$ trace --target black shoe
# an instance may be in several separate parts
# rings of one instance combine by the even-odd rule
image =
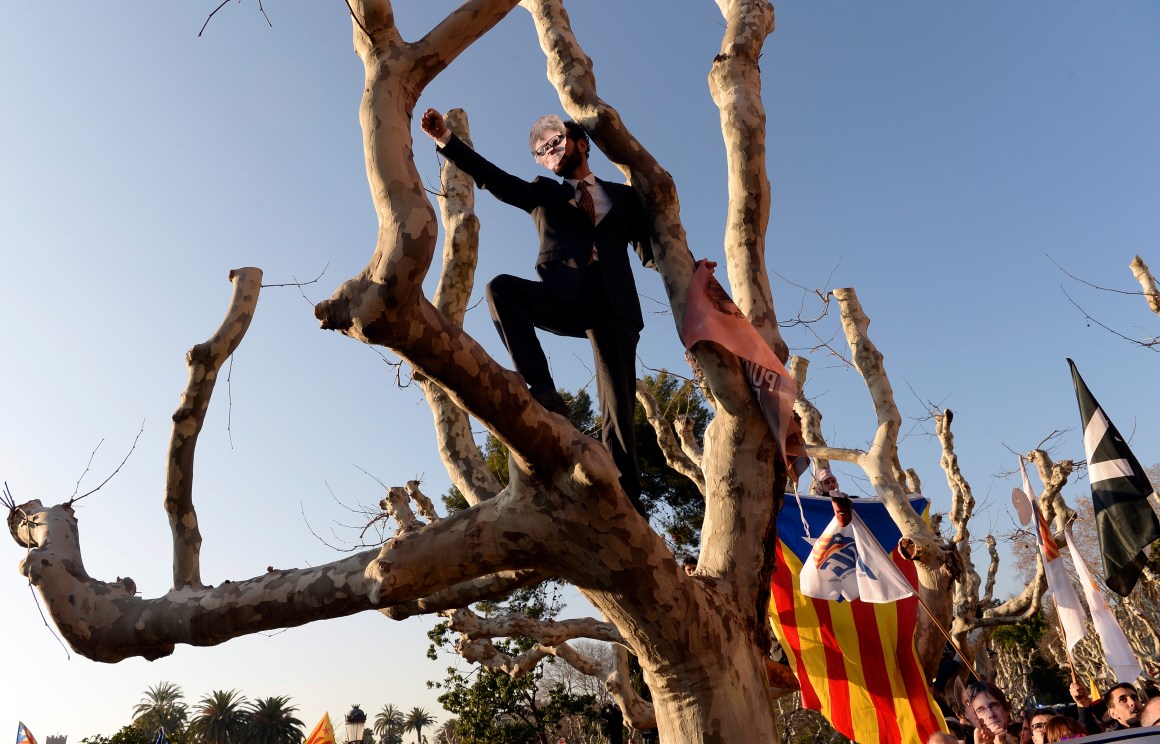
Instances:
[[[564,399],[556,390],[548,389],[533,389],[529,391],[534,399],[550,412],[558,414],[567,418],[569,411],[568,407]]]

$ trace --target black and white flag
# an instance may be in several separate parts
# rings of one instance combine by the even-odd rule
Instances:
[[[1138,580],[1147,559],[1144,549],[1160,537],[1160,523],[1147,499],[1153,489],[1143,469],[1115,427],[1107,417],[1085,384],[1072,360],[1068,359],[1079,404],[1097,530],[1108,588],[1126,597]]]

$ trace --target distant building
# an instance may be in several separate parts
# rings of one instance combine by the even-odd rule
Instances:
[[[45,744],[66,744],[67,735],[48,735]]]

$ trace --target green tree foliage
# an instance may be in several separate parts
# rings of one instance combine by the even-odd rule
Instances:
[[[595,722],[595,699],[590,696],[568,695],[560,684],[546,691],[539,689],[543,676],[539,669],[516,680],[506,674],[479,669],[465,677],[452,667],[448,672],[448,678],[438,685],[446,690],[438,699],[445,709],[457,715],[455,729],[457,740],[469,744],[539,744],[550,741],[548,737],[551,728],[570,715],[581,715]],[[498,645],[503,651],[518,652],[520,643],[506,642]]]
[[[703,519],[704,500],[696,486],[668,466],[658,444],[656,435],[642,408],[638,404],[634,421],[642,483],[642,502],[664,529],[675,551],[691,553],[700,540],[700,530]],[[695,436],[700,440],[712,415],[700,393],[692,381],[662,371],[654,376],[645,376],[644,380],[666,418],[671,421],[682,414],[693,418]],[[593,400],[585,389],[574,395],[565,391],[560,391],[569,407],[569,420],[580,430],[596,438],[600,436],[600,421],[593,409]],[[508,481],[508,453],[506,447],[492,435],[488,434],[482,449],[488,468],[505,486]],[[453,487],[441,499],[450,513],[467,508],[468,504],[459,491]]]
[[[452,718],[444,722],[435,732],[434,739],[434,744],[458,744],[462,741],[457,732],[458,719]]]
[[[155,735],[158,729],[163,729],[171,737],[183,729],[188,713],[181,688],[171,683],[163,681],[147,689],[140,702],[133,709],[134,725],[147,735]]]
[[[401,733],[406,730],[404,726],[405,719],[403,713],[395,705],[387,704],[376,714],[373,725],[374,734],[379,738],[379,744],[402,744]]]
[[[634,420],[642,485],[642,499],[650,512],[656,516],[676,551],[691,553],[700,542],[700,531],[704,514],[704,498],[694,484],[668,466],[662,453],[654,430],[646,418],[642,407],[638,405]],[[697,440],[701,442],[712,415],[698,389],[691,380],[681,378],[662,370],[656,376],[646,375],[644,380],[666,419],[672,421],[682,414],[692,419]]]
[[[239,744],[299,744],[303,739],[303,723],[293,715],[298,708],[290,704],[290,698],[285,696],[275,696],[258,699],[245,705],[247,720]]]
[[[152,744],[156,739],[156,731],[150,732],[133,724],[125,726],[111,736],[95,735],[81,739],[81,744]],[[179,730],[170,735],[167,731],[167,736],[172,744],[190,744],[193,740],[187,731]]]
[[[591,695],[571,695],[562,684],[545,685],[543,666],[517,679],[505,674],[475,668],[465,675],[454,667],[449,668],[443,682],[431,682],[430,686],[444,691],[438,699],[445,709],[457,717],[453,730],[457,741],[469,744],[500,744],[545,743],[554,727],[568,716],[581,716],[595,729],[600,725],[597,700]],[[546,582],[537,586],[518,590],[503,603],[481,603],[477,609],[487,614],[517,612],[538,619],[548,619],[555,616],[561,608],[557,583]],[[435,659],[439,647],[450,647],[453,643],[445,622],[428,633],[433,642],[428,655]],[[524,638],[513,638],[495,645],[504,653],[518,654],[531,648],[532,640]]]
[[[200,699],[193,708],[189,726],[190,732],[196,742],[207,744],[237,744],[240,740],[247,723],[248,717],[244,707],[246,700],[237,690],[215,690]]]
[[[563,390],[559,390],[569,409],[568,419],[579,430],[599,438],[599,431],[591,397],[586,391],[582,390],[575,395]],[[508,463],[508,449],[496,438],[488,432],[481,450],[487,467],[504,486],[509,482]],[[442,496],[442,501],[449,514],[468,508],[469,504],[456,487],[452,486],[448,493]]]
[[[416,732],[416,744],[422,744],[422,729],[431,727],[436,723],[436,719],[427,711],[420,707],[415,707],[408,713],[404,723],[404,730]]]
[[[1059,642],[1059,636],[1054,630],[1055,617],[1049,617],[1042,609],[1029,619],[1018,624],[997,626],[990,637],[1000,654],[1006,649],[1017,648],[1033,653],[1035,660],[1027,674],[1028,688],[1033,691],[1039,704],[1065,703],[1071,701],[1069,689],[1070,676],[1041,652],[1044,641]],[[1017,711],[1022,700],[1011,700],[1012,709]]]

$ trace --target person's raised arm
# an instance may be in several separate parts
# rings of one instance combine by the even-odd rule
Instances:
[[[428,108],[422,115],[420,121],[421,127],[423,131],[436,141],[439,147],[446,145],[450,138],[451,133],[442,114],[434,108]]]

